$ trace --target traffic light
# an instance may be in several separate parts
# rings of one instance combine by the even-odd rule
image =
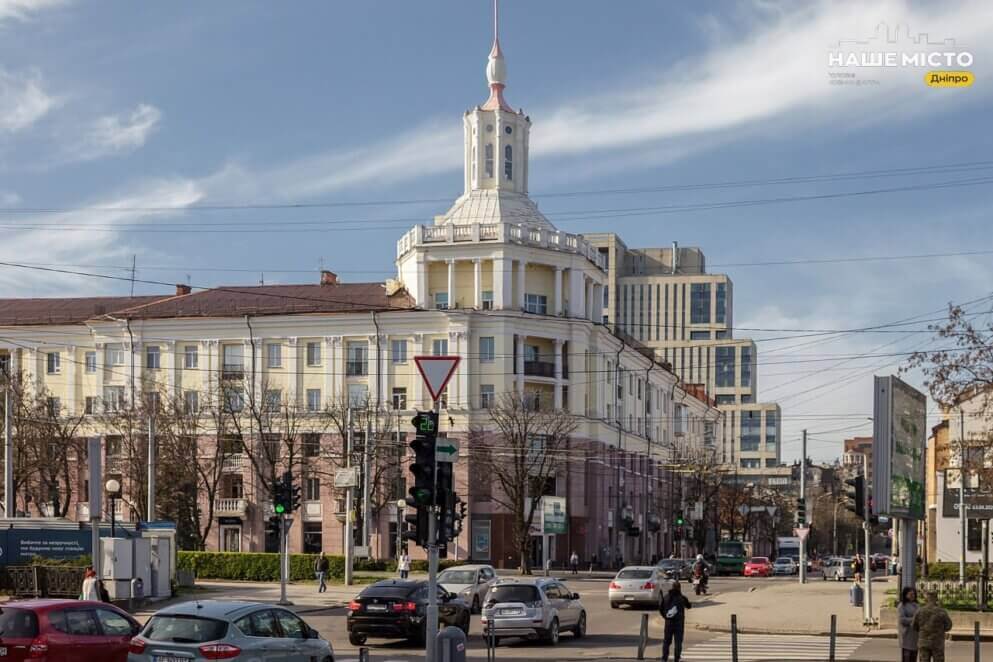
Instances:
[[[875,514],[874,509],[874,503],[871,494],[868,498],[868,504],[867,517],[870,524],[875,525],[879,525],[879,517]]]
[[[428,539],[429,520],[433,515],[431,508],[436,505],[436,495],[435,452],[437,440],[438,415],[435,411],[420,412],[411,420],[415,430],[414,440],[408,445],[414,452],[414,460],[409,466],[409,470],[414,476],[414,484],[408,491],[409,496],[405,499],[408,506],[405,520],[408,524],[408,530],[403,534],[406,539],[415,541],[417,545],[425,548],[439,541]]]
[[[280,530],[280,521],[281,519],[279,515],[271,515],[266,521],[265,530],[266,534],[271,535],[278,535]]]
[[[804,496],[797,499],[796,506],[796,516],[797,526],[800,528],[805,528],[807,523],[806,512],[806,505]]]
[[[858,519],[865,520],[865,477],[860,475],[854,478],[844,481],[852,489],[846,489],[846,495],[847,501],[846,508],[855,514]]]
[[[682,511],[678,511],[675,516],[674,520],[675,526],[680,527],[685,526],[685,520]]]
[[[301,497],[302,487],[299,485],[294,485],[291,478],[289,489],[290,497],[291,511],[299,510],[301,506]]]
[[[276,515],[284,515],[290,511],[290,504],[291,496],[284,476],[282,479],[274,481],[272,488],[273,506],[273,510]]]
[[[428,520],[430,514],[426,508],[421,508],[411,509],[407,508],[404,520],[407,525],[406,529],[402,534],[403,539],[414,541],[416,545],[426,548],[428,544],[427,538],[429,525]]]

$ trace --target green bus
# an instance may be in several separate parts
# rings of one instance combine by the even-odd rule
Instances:
[[[744,571],[745,558],[746,550],[743,542],[734,540],[728,540],[718,543],[717,571],[717,575],[742,575]]]

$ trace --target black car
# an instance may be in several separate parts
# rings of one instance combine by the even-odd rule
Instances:
[[[365,644],[367,637],[400,638],[423,642],[426,635],[426,621],[428,586],[427,581],[399,580],[384,580],[367,587],[348,604],[347,619],[347,628],[350,644],[357,646]],[[468,635],[470,624],[470,607],[455,594],[449,592],[438,586],[439,629],[451,625],[460,628]]]
[[[677,580],[688,580],[691,576],[691,563],[682,559],[662,559],[657,564],[661,573],[666,579]]]

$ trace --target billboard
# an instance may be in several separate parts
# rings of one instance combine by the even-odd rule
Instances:
[[[561,534],[568,533],[568,521],[566,507],[566,497],[542,496],[536,510],[529,533],[533,536]],[[530,506],[530,499],[524,501],[526,511]]]
[[[926,395],[894,376],[878,377],[874,381],[874,424],[872,492],[874,514],[911,519],[923,519],[925,510],[925,485]]]
[[[993,519],[993,492],[986,486],[979,487],[966,487],[964,498],[967,519]],[[948,471],[946,469],[943,473],[942,506],[942,516],[946,518],[959,518],[959,482],[957,470]],[[949,472],[955,478],[949,480]],[[950,484],[957,486],[952,488]]]

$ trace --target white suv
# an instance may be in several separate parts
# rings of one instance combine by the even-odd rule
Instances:
[[[587,616],[578,594],[574,593],[561,582],[553,578],[535,578],[531,579],[501,579],[489,589],[483,606],[481,621],[485,637],[492,630],[497,644],[501,638],[512,637],[538,638],[552,645],[557,645],[561,631],[571,631],[577,639],[586,635]]]

